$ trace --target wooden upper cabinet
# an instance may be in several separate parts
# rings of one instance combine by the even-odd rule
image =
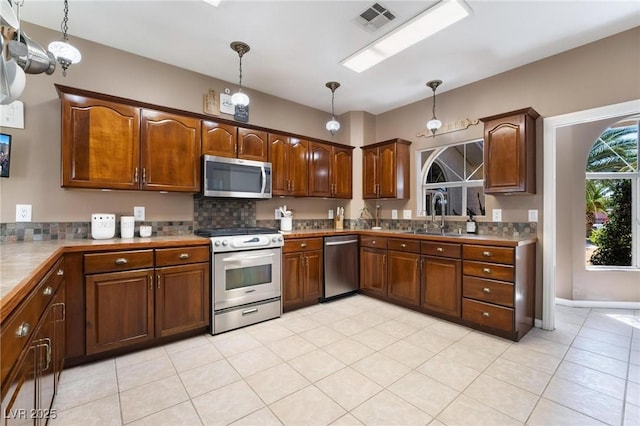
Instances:
[[[182,192],[198,192],[200,188],[200,167],[201,137],[200,120],[159,111],[143,110],[141,124],[141,154],[142,176],[140,177],[142,189]]]
[[[332,148],[332,160],[331,177],[333,188],[333,192],[332,196],[336,198],[341,198],[352,199],[352,148],[342,148],[334,146]]]
[[[206,120],[202,120],[202,154],[236,158],[237,140],[237,128],[234,126]]]
[[[490,194],[504,194],[508,193],[535,194],[536,190],[535,176],[536,160],[536,120],[540,115],[530,107],[520,110],[481,119],[484,123],[484,192]]]
[[[238,146],[237,153],[237,157],[240,158],[249,160],[262,161],[266,162],[268,158],[268,141],[267,132],[244,128],[238,128],[237,144]]]
[[[269,159],[272,164],[272,195],[306,196],[308,192],[308,162],[309,142],[301,139],[275,134],[268,134],[269,146]]]
[[[311,142],[309,145],[309,196],[332,197],[331,167],[332,157],[332,146],[317,142]]]
[[[410,198],[410,158],[409,147],[411,142],[399,138],[362,147],[363,151],[363,199],[385,198],[406,199]]]
[[[140,109],[132,106],[86,97],[62,94],[62,187],[125,189],[139,189],[139,184],[135,179],[140,160],[140,147],[139,143],[140,127]]]

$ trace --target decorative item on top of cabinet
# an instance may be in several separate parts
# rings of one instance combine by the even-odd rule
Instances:
[[[267,132],[256,130],[238,127],[231,125],[208,120],[202,120],[202,154],[259,161],[267,161],[268,157]]]
[[[391,140],[361,147],[363,151],[363,199],[385,198],[406,199],[410,198],[410,158],[409,147],[412,142],[397,138]]]
[[[536,162],[536,120],[540,115],[532,108],[523,109],[480,119],[484,122],[484,193],[489,194],[536,194],[535,174]]]
[[[130,100],[55,84],[62,102],[62,147],[61,187],[78,188],[168,191],[179,192],[200,192],[200,162],[201,144],[199,119],[144,107]]]
[[[282,259],[282,297],[283,311],[290,311],[301,307],[318,303],[319,299],[322,295],[323,277],[323,238],[290,239],[285,240]]]
[[[271,133],[268,135],[269,145],[269,159],[272,164],[272,195],[306,196],[308,193],[308,175],[309,141],[297,138]]]
[[[317,142],[309,142],[309,196],[340,198],[344,198],[348,199],[352,198],[352,153],[353,147],[334,145]]]

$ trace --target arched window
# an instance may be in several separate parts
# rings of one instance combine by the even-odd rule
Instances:
[[[590,150],[586,166],[586,207],[585,211],[587,246],[586,265],[593,266],[640,267],[640,257],[638,241],[640,231],[639,194],[640,182],[640,172],[638,168],[639,134],[640,117],[635,116],[621,121],[606,129],[597,139]]]
[[[475,216],[483,216],[485,212],[485,205],[483,187],[483,142],[480,140],[430,149],[419,152],[422,166],[420,177],[422,196],[417,205],[417,210],[424,215],[431,215],[431,205],[432,197],[435,192],[440,191],[444,193],[447,201],[444,207],[445,215],[452,216],[467,216],[471,213]],[[436,214],[441,214],[443,207],[438,199],[436,206]]]

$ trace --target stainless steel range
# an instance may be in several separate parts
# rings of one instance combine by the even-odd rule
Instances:
[[[239,228],[204,229],[196,231],[197,235],[209,237],[212,245],[212,318],[211,333],[216,334],[281,316],[282,312],[281,295],[281,253],[284,242],[282,236],[277,229],[269,228],[247,227]]]

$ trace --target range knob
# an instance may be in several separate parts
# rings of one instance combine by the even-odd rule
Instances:
[[[216,240],[214,243],[215,246],[218,247],[219,247],[221,243],[219,242],[221,241]]]
[[[277,238],[278,242],[282,242],[283,240],[284,239],[280,236],[278,237]]]
[[[229,243],[225,240],[223,240],[222,243],[222,245],[226,247],[228,244]]]
[[[278,237],[274,237],[276,236],[272,237],[271,241],[274,243],[276,243],[278,241]]]

